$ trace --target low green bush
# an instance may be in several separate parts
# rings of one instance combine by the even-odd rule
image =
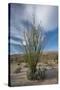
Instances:
[[[27,73],[27,78],[30,80],[40,80],[43,79],[41,80],[45,79],[46,75],[46,69],[44,68],[38,68],[35,73],[34,73],[29,70]]]

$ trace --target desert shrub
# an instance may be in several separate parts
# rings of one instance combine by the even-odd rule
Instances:
[[[18,65],[20,65],[19,62]]]
[[[39,68],[37,71],[37,80],[44,79],[45,79],[46,75],[46,69],[44,68]]]
[[[36,79],[39,80],[41,79],[41,72],[40,68],[38,69],[37,70],[35,73],[36,75]]]
[[[21,68],[22,67],[18,68],[14,71],[15,74],[16,72],[16,74],[21,72]]]
[[[34,74],[30,69],[28,72],[27,70],[27,78],[30,80],[35,80],[36,78],[35,72]]]
[[[27,78],[30,80],[41,80],[42,78],[42,80],[46,78],[46,69],[44,68],[38,68],[35,73],[34,73],[29,70],[27,73]]]
[[[46,77],[46,69],[44,67],[41,71],[41,76],[40,74],[41,78],[41,79],[45,79]]]
[[[54,59],[54,61],[57,65],[58,63],[58,55],[56,55]]]

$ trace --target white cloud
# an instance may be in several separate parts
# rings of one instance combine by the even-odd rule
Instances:
[[[49,6],[37,5],[35,8],[35,14],[36,18],[35,16],[36,20],[36,24],[38,25],[41,21],[41,24],[45,30],[45,31],[52,30],[56,28],[57,28],[58,24],[58,8],[55,6]],[[33,10],[33,6],[31,5],[26,5],[25,14],[26,18],[30,20],[31,22],[32,18]]]
[[[30,20],[28,21],[32,22],[33,8],[35,7],[35,14],[36,18],[35,16],[36,20],[36,21],[37,26],[40,22],[45,31],[52,30],[58,27],[58,7],[56,6],[42,5],[35,5],[37,6],[31,5],[23,5],[22,7],[18,5],[18,7],[15,6],[15,7],[11,9],[11,14],[12,18],[11,16],[12,21],[14,21],[16,27],[17,25],[18,29],[21,28],[21,25],[23,30],[24,25],[23,27],[21,23],[21,20]],[[24,7],[24,8],[23,9],[23,7]],[[15,9],[16,9],[16,10],[15,11]]]
[[[23,43],[24,47],[26,44],[26,42],[24,40]]]

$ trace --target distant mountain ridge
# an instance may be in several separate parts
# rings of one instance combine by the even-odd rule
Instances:
[[[45,60],[49,59],[47,60],[53,60],[58,58],[58,52],[47,52],[45,53],[44,51],[42,58],[42,60],[47,59]],[[20,62],[24,61],[23,54],[13,54],[15,55],[10,55],[10,58],[9,58],[11,62]]]

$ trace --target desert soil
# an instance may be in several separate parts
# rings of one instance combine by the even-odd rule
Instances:
[[[19,65],[15,63],[16,64],[11,64],[10,69],[11,70],[10,73],[11,71],[10,76],[11,82],[11,86],[20,86],[33,85],[43,85],[56,84],[58,83],[58,66],[56,65],[52,67],[53,66],[46,66],[47,69],[46,74],[46,78],[43,80],[33,80],[35,81],[31,80],[28,80],[27,77],[26,73],[28,69],[29,68],[25,67],[25,63],[21,63],[21,65]],[[17,71],[18,71],[18,72],[17,73]]]

